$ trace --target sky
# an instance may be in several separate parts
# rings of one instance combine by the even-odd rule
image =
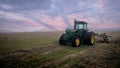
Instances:
[[[27,32],[44,31],[60,31],[70,28],[68,29],[72,29],[74,24],[74,19],[81,21],[84,21],[88,23],[88,29],[91,30],[120,30],[120,0],[0,0],[0,32]]]

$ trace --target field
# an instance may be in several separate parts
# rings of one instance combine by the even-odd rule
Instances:
[[[94,46],[86,45],[82,45],[79,47],[73,47],[69,45],[59,45],[58,41],[59,37],[63,32],[60,32],[55,31],[51,32],[33,32],[15,33],[1,33],[0,36],[0,68],[120,68],[120,32],[116,31],[108,31],[107,33],[108,35],[112,35],[115,40],[117,40],[116,42],[104,43],[98,43],[96,42]]]

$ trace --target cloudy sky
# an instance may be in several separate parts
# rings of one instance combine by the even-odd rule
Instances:
[[[89,29],[94,30],[120,30],[120,0],[0,0],[0,32],[23,32],[40,31],[49,31],[64,30],[67,28],[73,28],[74,20],[75,19],[88,22]]]

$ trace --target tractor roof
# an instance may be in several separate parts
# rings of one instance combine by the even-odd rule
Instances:
[[[88,24],[86,22],[82,21],[75,21],[75,23],[84,24]]]

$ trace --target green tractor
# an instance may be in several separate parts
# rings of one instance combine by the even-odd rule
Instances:
[[[94,45],[95,41],[95,33],[91,31],[88,31],[87,24],[86,22],[82,21],[78,21],[74,20],[74,29],[66,29],[65,33],[62,34],[59,39],[59,44],[61,45],[65,45],[70,44],[75,47],[77,47],[81,45],[81,44]]]

